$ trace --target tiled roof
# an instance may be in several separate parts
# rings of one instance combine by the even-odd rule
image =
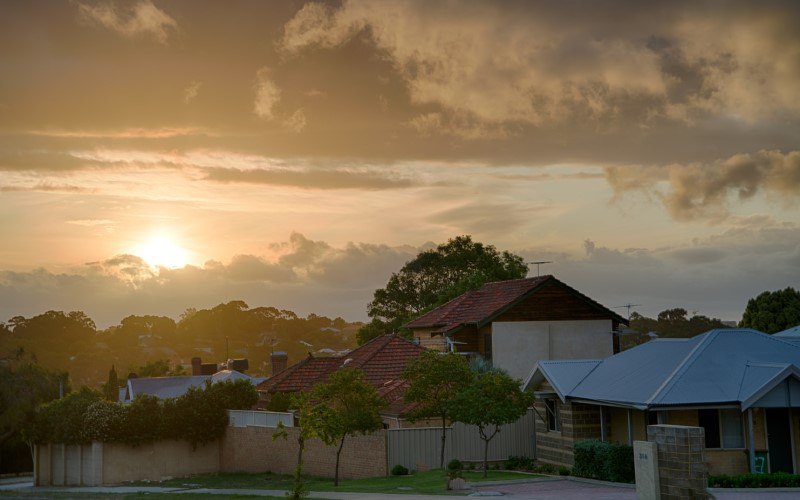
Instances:
[[[380,389],[386,383],[400,378],[408,362],[418,357],[425,349],[414,343],[395,335],[382,335],[342,356],[318,358],[311,356],[302,361],[283,370],[271,378],[258,385],[257,390],[262,393],[306,391],[317,383],[326,381],[330,374],[343,367],[352,367],[361,369],[367,382]]]
[[[626,320],[550,275],[537,277],[493,282],[487,283],[477,290],[467,292],[418,318],[408,323],[406,327],[411,329],[426,328],[434,328],[433,333],[447,333],[466,325],[474,324],[479,326],[488,322],[511,306],[530,294],[542,285],[549,282],[557,283],[584,300],[607,311],[608,315],[626,324]]]

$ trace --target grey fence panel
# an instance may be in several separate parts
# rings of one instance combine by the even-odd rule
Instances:
[[[411,469],[419,469],[420,467],[439,468],[441,445],[441,428],[412,428],[410,429],[391,429],[387,431],[388,457],[389,468],[399,464]],[[532,409],[518,421],[501,427],[500,432],[489,442],[488,461],[504,461],[510,456],[523,456],[534,457],[535,453],[534,414]],[[481,438],[477,427],[456,423],[447,430],[445,453],[445,464],[454,458],[464,461],[479,462],[484,459],[484,442]]]
[[[264,427],[276,428],[281,421],[285,427],[293,427],[294,416],[290,413],[272,412],[241,410],[228,410],[229,422],[229,426],[234,427],[245,427],[249,426]]]

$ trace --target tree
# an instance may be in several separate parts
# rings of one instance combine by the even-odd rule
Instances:
[[[630,315],[630,328],[639,332],[644,336],[638,339],[631,339],[635,345],[648,339],[645,335],[650,332],[656,332],[660,337],[675,338],[688,338],[716,328],[730,328],[721,320],[694,313],[689,319],[687,310],[682,308],[674,308],[661,311],[655,319],[643,316],[635,312]]]
[[[441,419],[441,446],[440,467],[444,467],[444,461],[447,421],[452,420],[451,405],[455,394],[468,386],[471,382],[473,375],[466,361],[455,353],[443,354],[432,351],[425,351],[416,359],[410,362],[404,371],[403,378],[409,383],[409,387],[404,396],[405,402],[418,404],[408,415],[409,420],[416,420],[432,418]]]
[[[498,252],[494,246],[472,241],[471,236],[465,235],[451,239],[446,243],[420,253],[412,260],[406,263],[397,273],[393,273],[385,287],[375,291],[373,299],[368,305],[368,314],[373,320],[358,332],[358,343],[363,343],[386,331],[395,331],[415,316],[444,303],[467,291],[478,288],[487,282],[521,278],[526,276],[528,269],[523,258],[506,251]]]
[[[749,300],[740,323],[739,327],[753,328],[771,334],[800,325],[800,292],[791,287],[772,292],[766,291]]]
[[[315,410],[315,405],[311,400],[308,393],[296,393],[291,396],[291,406],[295,409],[297,418],[299,419],[299,428],[297,433],[298,451],[298,456],[294,474],[293,488],[287,493],[287,497],[292,500],[299,500],[308,496],[308,492],[305,486],[302,478],[303,456],[306,440],[315,437],[315,431],[317,427],[314,422],[317,416]],[[288,434],[282,422],[280,422],[272,436],[272,440],[283,439],[288,439]]]
[[[488,371],[476,375],[471,384],[457,393],[454,397],[451,406],[452,418],[457,421],[477,426],[481,438],[484,442],[484,478],[488,472],[488,451],[489,443],[500,431],[500,426],[516,421],[524,415],[533,402],[532,394],[524,392],[520,387],[520,381],[514,379],[500,371]]]
[[[10,356],[0,360],[0,449],[10,439],[24,439],[30,443],[31,425],[33,421],[37,407],[59,397],[59,384],[65,384],[67,374],[48,370],[38,365],[32,356],[26,355],[23,349],[19,349]]]
[[[117,402],[119,398],[119,383],[118,376],[115,369],[113,363],[111,369],[109,372],[109,376],[108,381],[104,384],[103,389],[104,395],[106,400],[114,402]]]
[[[314,426],[314,434],[329,446],[338,443],[335,470],[334,485],[338,487],[340,457],[346,437],[350,435],[370,433],[382,428],[382,422],[380,411],[386,403],[377,393],[376,388],[364,380],[361,369],[345,368],[332,373],[327,383],[318,384],[313,388],[310,398],[314,402],[313,417],[307,425]]]

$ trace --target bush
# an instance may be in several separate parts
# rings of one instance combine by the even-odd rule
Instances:
[[[409,474],[409,470],[401,464],[396,464],[391,470],[391,475],[396,476],[400,476],[407,475]]]
[[[458,470],[462,470],[465,468],[464,467],[461,461],[457,459],[453,459],[448,463],[447,468],[448,470],[453,471]]]
[[[505,468],[508,470],[529,470],[533,469],[534,465],[534,460],[530,458],[523,456],[509,456],[505,463]]]
[[[581,441],[574,444],[574,458],[575,464],[571,474],[576,476],[616,482],[634,483],[633,451],[631,446],[610,443],[599,441]]]
[[[569,476],[570,474],[570,469],[566,467],[563,466],[558,469],[558,471],[559,475],[564,476]]]
[[[554,465],[546,463],[545,463],[532,467],[534,471],[538,473],[545,474],[553,474],[557,471]]]
[[[88,441],[119,442],[123,440],[126,433],[127,425],[126,427],[127,413],[125,406],[105,400],[100,400],[87,407],[83,420],[84,435]]]
[[[731,476],[727,475],[709,476],[708,481],[709,487],[726,488],[760,488],[783,487],[800,487],[800,475],[790,474],[781,472],[766,474],[746,474]]]

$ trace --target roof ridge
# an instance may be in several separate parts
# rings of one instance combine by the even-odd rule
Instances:
[[[649,405],[667,393],[674,385],[677,379],[676,377],[687,369],[690,362],[697,358],[701,352],[705,350],[711,342],[714,339],[720,334],[720,330],[716,329],[702,334],[703,338],[684,358],[655,391],[652,397],[645,402]]]

